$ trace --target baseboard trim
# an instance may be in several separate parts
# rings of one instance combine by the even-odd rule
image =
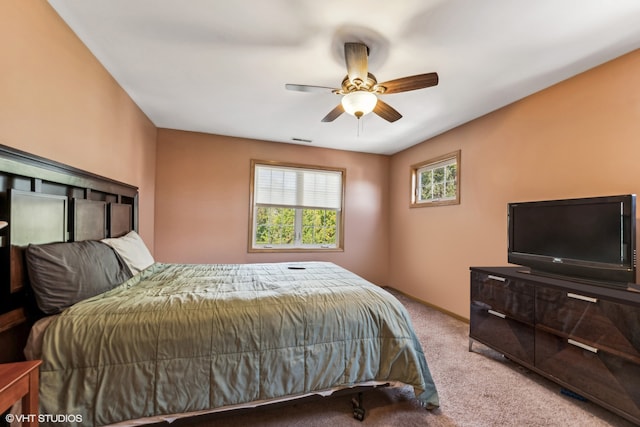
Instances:
[[[443,308],[438,306],[415,297],[402,291],[390,286],[386,286],[393,290],[414,301],[434,309],[452,317],[465,323],[469,324],[471,321],[467,318],[459,315]]]

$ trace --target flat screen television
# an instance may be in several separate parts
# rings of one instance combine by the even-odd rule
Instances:
[[[636,280],[636,195],[626,195],[514,203],[508,203],[508,263],[530,267],[532,273],[557,275],[615,286],[625,287]]]

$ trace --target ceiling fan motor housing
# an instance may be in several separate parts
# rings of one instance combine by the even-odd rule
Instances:
[[[376,94],[383,94],[386,88],[384,86],[378,85],[376,78],[372,73],[368,73],[366,81],[363,81],[359,79],[350,80],[348,75],[344,78],[341,85],[341,89],[337,90],[336,93],[345,95],[352,92],[359,91],[363,91],[372,92]]]

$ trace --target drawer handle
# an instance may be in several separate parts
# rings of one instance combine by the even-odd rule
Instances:
[[[598,349],[594,347],[588,345],[571,339],[568,339],[568,343],[572,345],[576,346],[589,351],[593,353],[598,353]]]
[[[505,282],[506,280],[505,278],[493,275],[488,275],[488,278],[491,279],[498,281]]]
[[[506,315],[493,310],[489,309],[488,312],[489,313],[493,315],[504,319],[505,317],[506,319]]]
[[[567,293],[567,295],[568,297],[592,303],[597,303],[599,299],[595,298],[586,296],[578,294],[572,293]]]

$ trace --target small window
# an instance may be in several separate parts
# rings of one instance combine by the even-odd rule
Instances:
[[[268,251],[342,250],[343,199],[345,170],[267,162],[251,161],[251,205],[249,247],[249,252]]]
[[[421,207],[460,204],[460,150],[454,152],[411,166],[411,207]]]

